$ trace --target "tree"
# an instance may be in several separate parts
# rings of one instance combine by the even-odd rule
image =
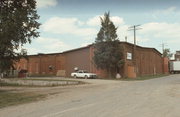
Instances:
[[[93,59],[98,69],[99,68],[105,70],[106,70],[109,75],[109,77],[113,77],[111,76],[116,74],[115,73],[119,71],[118,69],[119,69],[122,63],[121,57],[122,57],[121,49],[118,38],[117,33],[116,35],[117,28],[110,19],[110,14],[105,12],[104,17],[100,17],[101,21],[101,26],[100,30],[97,35],[97,37],[95,41],[94,47],[95,49],[94,53],[94,57]]]
[[[39,19],[39,15],[37,14],[36,7],[36,1],[34,0],[1,0],[0,3],[0,73],[5,72],[12,68],[13,68],[14,62],[19,60],[20,58],[26,54],[27,53],[23,50],[19,52],[18,52],[20,47],[27,43],[31,43],[31,39],[39,36],[39,32],[36,31],[38,30],[40,25],[41,24],[36,21]]]
[[[163,57],[171,58],[173,55],[170,51],[171,50],[167,48],[163,50]]]

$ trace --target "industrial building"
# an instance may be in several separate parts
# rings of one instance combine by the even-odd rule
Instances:
[[[71,73],[72,72],[73,72],[75,67],[78,67],[79,69],[86,70],[89,72],[95,73],[100,77],[107,77],[107,72],[103,70],[97,69],[96,68],[94,63],[93,60],[94,51],[93,44],[83,47],[59,53],[44,54],[30,55],[28,56],[28,60],[24,59],[21,59],[16,65],[16,69],[21,70],[19,69],[24,69],[28,71],[28,75],[31,76],[60,76],[69,77]],[[123,65],[119,71],[119,72],[123,77],[127,77],[134,78],[138,76],[150,75],[161,74],[165,73],[168,68],[168,64],[167,59],[162,58],[162,54],[154,48],[148,48],[139,46],[126,42],[120,42],[121,48],[122,46],[124,64]]]

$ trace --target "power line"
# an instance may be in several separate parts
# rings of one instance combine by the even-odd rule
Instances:
[[[138,27],[142,25],[135,25],[130,27],[129,26],[128,31],[132,31],[133,29],[134,33],[134,46],[136,46],[136,30],[139,30],[143,28]]]

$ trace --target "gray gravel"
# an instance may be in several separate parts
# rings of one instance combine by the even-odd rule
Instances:
[[[64,92],[52,97],[42,101],[5,108],[0,110],[0,117],[180,117],[180,75],[172,75],[166,77],[148,80],[142,81],[124,81],[88,79],[80,79],[87,82],[92,83],[90,84],[72,87],[62,88],[57,88],[53,90],[60,90],[64,91]]]

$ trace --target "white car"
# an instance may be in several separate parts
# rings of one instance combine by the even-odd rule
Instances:
[[[86,72],[88,71],[83,70],[79,70],[79,71],[71,73],[71,77],[78,78],[76,77],[81,78],[86,78],[84,79],[91,78],[96,78],[97,76],[98,75],[91,73]]]

